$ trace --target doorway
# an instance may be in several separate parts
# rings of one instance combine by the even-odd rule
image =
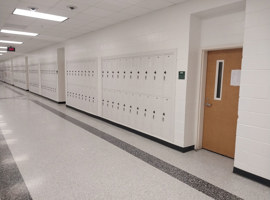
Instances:
[[[228,157],[234,158],[235,148],[236,132],[238,113],[239,89],[242,54],[242,48],[237,49],[208,51],[207,60],[207,64],[206,81],[205,90],[204,113],[203,130],[202,147],[206,149]]]

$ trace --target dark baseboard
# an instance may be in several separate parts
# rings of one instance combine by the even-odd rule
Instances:
[[[245,171],[235,167],[233,169],[233,173],[234,173],[247,178],[262,184],[266,186],[270,187],[270,180],[256,175]]]
[[[35,95],[46,99],[59,104],[64,104],[67,102],[63,101],[59,102],[49,98],[41,95],[33,92],[29,90],[28,92]]]
[[[21,88],[17,86],[13,85],[14,87],[20,89],[24,91],[30,91],[27,89]]]
[[[113,125],[131,132],[156,142],[168,147],[169,147],[175,150],[179,151],[183,153],[185,153],[189,151],[194,150],[194,145],[186,147],[181,147],[174,144],[168,142],[155,137],[139,131],[123,125],[117,123],[92,114],[86,112],[68,105],[65,106],[72,109],[73,109],[77,111],[85,114],[94,118],[101,120],[105,122]]]

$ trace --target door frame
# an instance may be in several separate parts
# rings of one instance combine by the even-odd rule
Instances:
[[[208,51],[223,50],[235,49],[242,48],[243,50],[243,45],[238,44],[236,45],[230,45],[232,46],[222,45],[218,46],[209,48],[202,48],[200,51],[200,64],[201,62],[199,69],[199,91],[197,109],[198,110],[197,115],[197,124],[195,140],[195,150],[202,149],[203,132],[204,116],[204,110],[205,92],[206,82],[207,62]]]

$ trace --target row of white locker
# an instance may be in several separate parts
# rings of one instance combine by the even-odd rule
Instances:
[[[98,104],[97,89],[95,88],[82,87],[74,86],[69,86],[69,88],[67,88],[66,97],[66,104],[73,107],[89,113],[97,115],[98,111]]]
[[[152,135],[166,140],[173,141],[171,131],[173,126],[172,121],[173,116],[172,107],[173,103],[171,99],[152,96],[142,95],[135,94],[109,90],[103,90],[103,97],[101,101],[102,105],[102,117],[115,122],[126,126]],[[67,105],[68,105],[86,112],[97,115],[98,111],[98,102],[97,93],[95,89],[83,88],[79,88],[73,86],[73,88],[67,90],[66,96],[66,100]]]
[[[15,83],[27,84],[26,83],[26,81],[21,79],[18,79],[14,78],[13,80],[15,85]]]
[[[112,89],[135,92],[145,93],[145,94],[161,96],[166,97],[171,97],[172,93],[173,81],[174,79],[173,74],[175,67],[176,60],[175,59],[175,54],[171,53],[172,54],[166,54],[143,56],[128,57],[118,58],[114,58],[106,59],[102,60],[102,87],[106,89]]]
[[[59,72],[57,70],[53,69],[48,69],[46,70],[40,70],[41,74],[56,74]]]
[[[13,73],[21,73],[26,74],[26,70],[22,69],[15,69],[14,68]]]
[[[130,56],[119,56],[107,58],[103,58],[101,62],[102,62],[102,67],[114,69],[116,69],[116,68],[129,70],[130,69],[150,68],[163,69],[168,69],[175,65],[176,60],[175,55],[176,54],[172,52],[170,53],[163,53],[150,55]]]
[[[34,92],[32,93],[40,94],[39,85],[38,83],[29,83],[29,91]]]
[[[35,69],[29,69],[28,72],[32,74],[38,74],[39,72],[39,70]]]
[[[165,71],[157,69],[152,70],[146,69],[136,70],[132,70],[128,71],[124,69],[122,70],[116,70],[118,71],[110,70],[102,70],[102,78],[104,79],[108,78],[107,79],[113,80],[118,79],[123,81],[127,81],[131,79],[140,80],[144,80],[163,81],[167,81],[170,76],[169,72],[165,70]]]
[[[66,70],[78,70],[82,71],[89,70],[93,70],[97,68],[98,64],[98,63],[97,59],[91,59],[93,60],[88,60],[72,61],[67,61],[66,64]]]
[[[32,93],[40,94],[40,90],[39,77],[39,65],[35,64],[33,64],[28,66],[29,80],[29,91],[34,92]]]
[[[92,87],[96,87],[97,85],[98,80],[97,73],[95,70],[90,71],[78,71],[68,70],[67,69],[66,74],[67,83],[73,85],[77,85],[86,86],[88,85]]]
[[[110,90],[103,90],[102,107],[102,116],[105,118],[115,122],[152,135],[161,138],[171,141],[174,139],[171,137],[172,117],[173,112],[172,107],[173,103],[170,99],[144,95],[139,95],[127,93],[118,92]]]

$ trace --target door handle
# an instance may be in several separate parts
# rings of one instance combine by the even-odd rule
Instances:
[[[209,103],[209,98],[206,98],[206,101],[205,106],[207,107],[211,107],[212,105],[213,104]]]

